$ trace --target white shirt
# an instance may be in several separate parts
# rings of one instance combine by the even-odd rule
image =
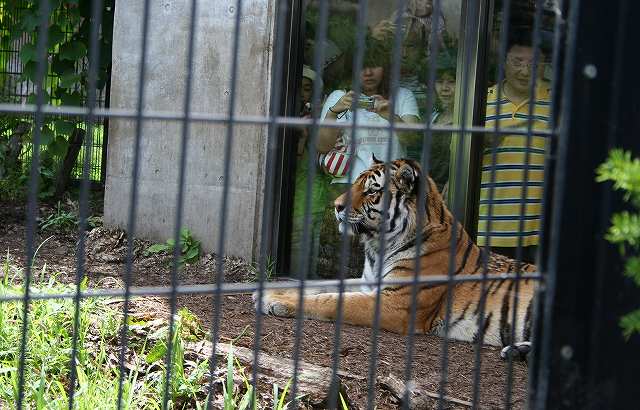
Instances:
[[[373,155],[379,160],[385,161],[389,158],[387,152],[390,134],[389,129],[381,128],[374,129],[357,127],[355,132],[356,138],[355,156],[350,163],[353,168],[351,182],[346,177],[333,179],[332,183],[352,183],[360,173],[369,168],[373,161]],[[416,99],[411,91],[405,88],[399,87],[396,94],[394,110],[395,114],[401,117],[408,115],[419,116]],[[388,126],[390,122],[376,113],[358,107],[357,112],[357,126],[374,124]],[[322,109],[321,120],[325,119],[330,107],[333,107],[346,92],[342,90],[334,90],[327,98]],[[391,160],[406,157],[406,150],[400,143],[394,131],[391,148]],[[337,122],[352,125],[354,113],[350,110],[338,115]],[[350,126],[341,129],[346,143],[350,145],[353,141],[351,136],[352,130]]]

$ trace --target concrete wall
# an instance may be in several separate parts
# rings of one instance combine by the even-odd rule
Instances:
[[[149,120],[144,123],[141,144],[141,162],[136,235],[162,242],[172,236],[175,223],[182,122]],[[145,86],[145,110],[180,112],[184,105],[190,2],[183,0],[153,0],[151,6]],[[222,196],[224,142],[227,134],[226,126],[193,121],[189,138],[183,225],[188,228],[208,251],[216,251]],[[227,113],[230,94],[231,60],[233,53],[233,29],[236,16],[236,0],[198,0],[197,36],[191,111],[198,113]],[[226,253],[250,259],[258,246],[266,137],[266,126],[235,126],[227,230]],[[240,57],[236,114],[265,116],[268,112],[272,34],[274,13],[272,0],[245,0],[242,13]],[[117,1],[115,18],[111,94],[111,108],[136,109],[141,47],[143,0]],[[104,217],[105,225],[126,228],[128,219],[134,150],[135,120],[112,119],[110,123]]]

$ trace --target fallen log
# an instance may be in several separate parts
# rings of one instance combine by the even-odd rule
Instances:
[[[409,401],[408,408],[412,410],[419,410],[431,408],[429,403],[430,399],[440,399],[440,394],[416,387],[409,387]],[[388,390],[395,397],[401,401],[404,400],[404,395],[407,388],[407,385],[395,375],[391,374],[385,377],[378,377],[377,380],[380,385]],[[444,395],[442,399],[448,402],[458,404],[467,407],[473,407],[471,402]]]
[[[317,365],[299,360],[297,373],[298,379],[297,396],[305,396],[304,401],[313,407],[322,408],[327,405],[332,374],[332,368]],[[260,380],[270,385],[276,382],[282,386],[293,376],[294,364],[293,359],[283,358],[260,352],[258,360],[259,370],[258,375]],[[216,355],[224,359],[230,351],[241,363],[253,366],[255,362],[253,349],[221,343],[217,343],[216,348]],[[206,341],[185,344],[185,351],[196,355],[203,360],[211,357],[212,344]],[[341,378],[347,378],[357,380],[365,380],[365,377],[339,370],[337,381],[339,389],[346,401],[347,398],[341,382]]]

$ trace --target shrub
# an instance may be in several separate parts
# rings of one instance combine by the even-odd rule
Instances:
[[[597,170],[597,182],[613,181],[613,188],[624,192],[624,199],[635,209],[631,211],[623,211],[612,215],[612,223],[605,238],[611,243],[618,245],[621,255],[626,259],[624,274],[633,280],[640,287],[640,158],[632,158],[631,152],[615,149],[610,152],[608,159]],[[632,335],[640,332],[640,308],[623,316],[620,321],[624,336],[628,339]]]
[[[182,228],[180,231],[180,255],[179,264],[182,265],[186,263],[191,263],[195,262],[200,258],[201,252],[201,243],[193,237],[192,233],[187,228]],[[169,239],[164,243],[152,245],[146,249],[145,256],[157,253],[172,253],[175,246],[175,239]]]

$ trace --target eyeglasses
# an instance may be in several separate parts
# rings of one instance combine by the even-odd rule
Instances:
[[[525,68],[530,70],[532,68],[533,64],[533,60],[524,60],[520,58],[515,57],[507,56],[507,63],[509,63],[512,67],[517,68]],[[538,61],[538,67],[540,67],[542,63]]]

